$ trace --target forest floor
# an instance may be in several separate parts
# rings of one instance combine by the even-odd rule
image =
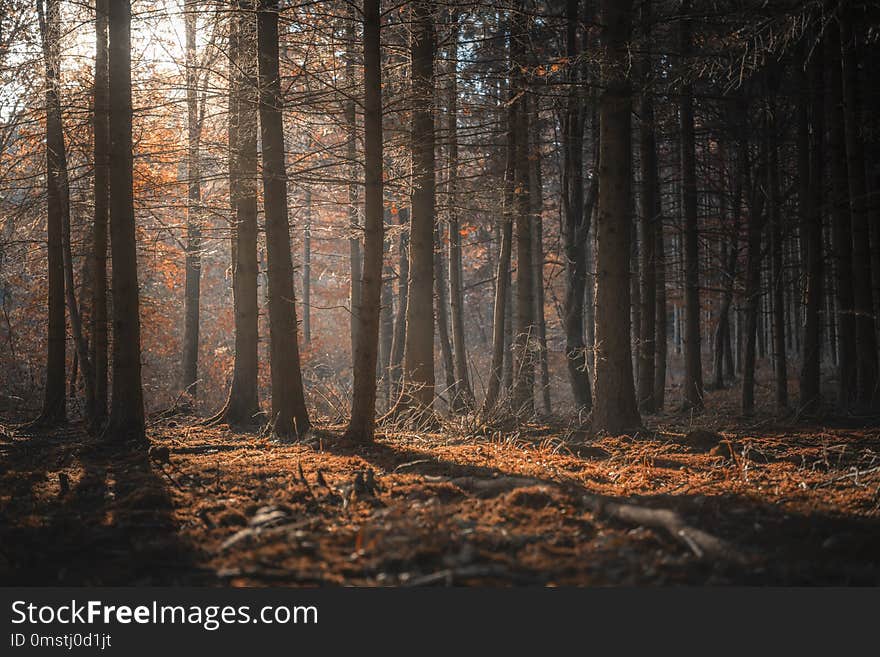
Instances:
[[[324,428],[295,444],[191,424],[182,417],[150,427],[151,453],[97,443],[76,426],[52,434],[8,432],[0,437],[0,583],[27,585],[144,585],[157,584],[254,585],[630,585],[713,584],[880,585],[880,429],[877,418],[794,425],[771,421],[724,420],[721,415],[690,420],[671,415],[650,418],[650,431],[634,436],[594,438],[578,430],[535,424],[513,432],[384,435],[364,449],[341,442],[339,428]]]

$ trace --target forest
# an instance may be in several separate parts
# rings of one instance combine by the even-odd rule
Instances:
[[[0,0],[0,582],[8,585],[437,586],[464,585],[879,585],[880,577],[880,87],[870,72],[880,65],[880,2],[862,0]]]

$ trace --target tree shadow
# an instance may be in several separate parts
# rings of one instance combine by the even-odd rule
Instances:
[[[772,500],[735,493],[707,496],[695,494],[608,496],[578,485],[573,487],[555,480],[529,477],[539,484],[560,488],[575,500],[587,494],[606,503],[628,504],[675,511],[689,524],[725,540],[747,557],[745,563],[698,557],[679,541],[661,530],[652,530],[652,539],[645,544],[634,534],[630,545],[593,553],[583,567],[592,580],[604,585],[674,583],[698,584],[861,586],[880,586],[880,516],[820,511],[792,511]],[[440,458],[429,450],[396,447],[379,439],[371,445],[354,445],[337,440],[325,441],[322,446],[324,450],[339,456],[357,456],[385,473],[399,472],[430,477],[519,478],[523,474],[496,467],[458,463]],[[603,525],[629,531],[634,526],[612,517],[597,519]],[[500,488],[494,492],[474,494],[482,498],[502,495],[508,491]],[[559,573],[548,572],[546,577],[549,582]],[[658,548],[669,557],[658,558]]]
[[[195,567],[196,551],[181,541],[166,483],[156,472],[145,451],[125,445],[109,445],[93,441],[81,433],[74,439],[41,433],[5,446],[6,454],[0,474],[0,523],[0,582],[6,585],[164,585],[205,583],[208,575]]]

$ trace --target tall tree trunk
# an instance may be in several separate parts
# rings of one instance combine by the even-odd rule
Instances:
[[[799,112],[798,142],[799,150],[799,171],[801,182],[799,189],[799,209],[802,226],[806,274],[805,279],[805,318],[799,406],[805,412],[816,412],[821,404],[820,374],[821,370],[821,319],[824,300],[824,281],[822,243],[822,214],[824,106],[823,99],[823,47],[817,42],[809,62],[809,76],[800,74],[803,89],[809,89],[809,101],[801,104],[804,109]],[[808,103],[810,108],[810,126],[806,126]],[[806,65],[807,44],[801,44]],[[805,176],[804,168],[809,164],[809,175]]]
[[[769,134],[766,141],[769,149],[768,174],[768,218],[771,228],[772,269],[771,276],[773,307],[773,353],[775,380],[775,399],[777,408],[784,411],[788,406],[788,376],[786,350],[784,257],[784,245],[783,214],[781,210],[780,185],[779,180],[778,127],[776,118],[777,106],[771,96],[770,103],[770,115],[767,121]]]
[[[260,0],[257,18],[259,89],[259,115],[262,150],[262,174],[267,252],[269,321],[270,327],[270,358],[272,390],[272,426],[275,434],[284,437],[303,434],[309,430],[310,423],[305,404],[299,353],[287,203],[287,183],[282,115],[283,101],[280,87],[278,16],[280,10],[278,0]]]
[[[108,32],[109,0],[96,0],[96,45],[94,95],[94,219],[92,265],[91,358],[94,371],[94,404],[91,414],[93,426],[97,428],[103,425],[107,415],[108,389],[108,341],[107,264],[109,207],[109,141]]]
[[[48,336],[45,386],[43,408],[34,424],[54,425],[66,421],[66,347],[64,242],[63,238],[65,209],[62,194],[62,171],[63,135],[60,124],[60,119],[53,107],[59,107],[58,94],[57,65],[50,51],[52,39],[57,40],[60,32],[58,0],[52,0],[46,12],[42,0],[36,0],[44,49],[47,117],[46,126],[47,234],[48,316]]]
[[[722,255],[724,286],[713,345],[714,377],[714,387],[719,390],[725,386],[725,376],[733,378],[733,358],[731,340],[731,328],[730,313],[732,306],[736,281],[739,250],[739,237],[742,212],[743,163],[738,154],[733,184],[733,195],[732,220],[729,236],[723,236],[725,248]],[[727,174],[722,175],[722,196],[727,194]]]
[[[562,134],[563,162],[562,169],[563,239],[565,258],[565,291],[563,311],[563,322],[566,339],[565,349],[567,370],[576,406],[588,410],[592,407],[590,383],[584,334],[584,304],[586,281],[587,235],[589,231],[592,208],[585,204],[584,193],[583,146],[586,108],[580,85],[583,67],[577,63],[581,48],[578,37],[579,25],[579,0],[566,0],[566,50],[569,68],[567,76],[569,86],[562,117]],[[597,179],[595,174],[592,182],[594,186]]]
[[[629,46],[632,24],[632,0],[601,0],[601,9],[603,61],[602,74],[604,89],[600,102],[599,208],[597,224],[596,358],[593,417],[593,430],[616,434],[641,426],[634,388],[629,324],[630,316],[630,265],[632,160],[631,147],[631,88],[628,76]]]
[[[505,166],[501,220],[498,229],[500,244],[496,270],[493,312],[492,356],[486,392],[483,404],[483,412],[487,413],[492,411],[498,403],[504,381],[504,364],[511,359],[507,349],[508,312],[510,303],[511,265],[513,233],[513,223],[516,210],[515,193],[516,139],[516,115],[518,105],[512,101],[512,92],[509,88],[505,121],[506,143]]]
[[[835,267],[835,288],[837,307],[837,344],[839,364],[838,377],[838,405],[845,409],[853,404],[857,396],[856,327],[854,316],[852,220],[850,212],[849,189],[847,181],[847,170],[842,78],[840,32],[831,25],[825,32],[825,47],[828,94],[825,99],[828,118],[828,140],[831,175],[831,197],[830,202],[833,230],[833,247]]]
[[[86,415],[90,414],[94,406],[94,377],[89,357],[89,349],[75,293],[74,269],[71,242],[70,194],[65,140],[63,129],[60,90],[60,53],[61,21],[59,0],[49,0],[44,11],[42,1],[38,0],[38,11],[46,76],[46,135],[47,157],[47,213],[56,214],[61,223],[62,261],[64,279],[63,288],[75,346],[78,366],[82,369],[86,395]]]
[[[354,94],[356,82],[354,73],[357,11],[356,6],[352,2],[349,6],[349,15],[346,19],[346,45],[345,76],[349,91],[344,104],[344,114],[347,131],[346,158],[349,164],[348,171],[348,203],[350,272],[349,277],[350,341],[353,364],[357,347],[357,332],[360,325],[359,316],[361,309],[361,279],[362,275],[361,228],[358,224],[358,183],[356,107]]]
[[[391,403],[391,357],[393,346],[394,332],[393,295],[391,283],[394,279],[394,273],[389,258],[383,258],[383,275],[381,301],[380,318],[379,374],[383,383],[383,397],[386,411]],[[387,228],[390,224],[390,209],[383,212],[385,225],[384,233],[386,238],[383,242],[383,255],[389,244]]]
[[[127,438],[138,443],[145,440],[145,429],[141,369],[139,297],[135,221],[133,201],[132,106],[131,97],[131,0],[111,0],[109,15],[109,95],[110,161],[112,165],[110,176],[110,232],[112,265],[113,365],[110,417],[104,435],[120,441]]]
[[[187,141],[187,185],[188,189],[187,208],[184,314],[184,329],[182,357],[181,388],[191,400],[196,398],[198,373],[199,315],[201,273],[201,220],[200,216],[201,194],[201,166],[199,153],[201,133],[199,110],[199,68],[196,41],[198,2],[187,2],[185,6],[185,56],[188,136]]]
[[[434,385],[434,361],[433,264],[435,207],[434,64],[436,44],[433,16],[435,5],[431,0],[416,0],[412,5],[413,34],[411,43],[413,108],[412,115],[412,165],[413,185],[410,230],[410,254],[406,336],[404,362],[407,403],[417,420],[433,413]]]
[[[535,339],[534,320],[531,209],[529,177],[529,120],[526,82],[524,73],[526,45],[528,34],[525,12],[525,5],[521,2],[512,22],[511,45],[511,61],[514,72],[512,83],[517,106],[514,128],[516,132],[515,184],[516,212],[515,224],[517,249],[516,308],[513,349],[514,357],[514,375],[512,400],[514,414],[518,417],[534,415],[534,403],[533,392],[534,376],[533,343]]]
[[[309,345],[311,342],[311,255],[312,205],[312,192],[310,187],[305,193],[305,224],[303,236],[303,281],[302,285],[303,295],[303,299],[302,303],[303,309],[303,338],[304,344]]]
[[[258,108],[257,85],[257,52],[255,0],[231,0],[234,10],[230,18],[229,67],[230,86],[229,99],[229,182],[232,217],[232,253],[234,337],[235,351],[231,386],[225,406],[213,419],[235,426],[245,426],[255,423],[260,413],[258,386],[258,268],[257,244],[258,240],[257,201],[257,116]]]
[[[655,380],[656,314],[656,274],[655,255],[656,231],[655,224],[659,219],[659,186],[652,83],[653,66],[650,54],[645,54],[640,61],[640,81],[642,85],[639,116],[641,183],[639,228],[641,239],[640,322],[638,400],[641,412],[652,413],[656,410],[654,390]],[[650,45],[652,16],[650,0],[643,0],[641,19],[645,46]]]
[[[398,220],[400,226],[397,305],[389,370],[395,396],[399,395],[401,383],[403,362],[406,338],[406,321],[408,305],[409,279],[409,212],[408,208],[400,208],[398,215]]]
[[[531,132],[535,137],[531,145],[529,159],[529,178],[531,211],[532,245],[532,270],[535,330],[542,405],[544,413],[548,415],[552,414],[545,312],[544,277],[543,220],[543,193],[542,154],[539,136],[540,132],[539,118],[536,112],[534,118],[535,127]]]
[[[458,96],[457,75],[459,27],[459,17],[457,12],[452,15],[450,55],[450,82],[448,115],[447,120],[449,159],[448,185],[447,190],[449,210],[448,214],[449,248],[449,277],[452,342],[454,356],[455,388],[452,408],[457,412],[469,410],[474,407],[474,397],[469,376],[464,325],[463,273],[461,241],[461,230],[459,220],[457,202],[457,183],[459,159],[458,154]]]
[[[364,20],[364,77],[365,185],[364,258],[362,280],[362,304],[358,313],[357,342],[355,351],[352,414],[345,437],[351,440],[369,441],[373,439],[377,387],[376,376],[378,349],[383,257],[383,207],[382,104],[380,42],[380,0],[364,0],[363,8]]]
[[[665,404],[665,396],[667,372],[668,334],[668,312],[666,294],[666,254],[663,217],[660,205],[659,183],[657,201],[658,205],[655,223],[655,277],[656,289],[655,300],[656,304],[655,321],[655,355],[654,402],[656,411],[661,410]]]
[[[878,401],[878,367],[877,340],[872,292],[872,271],[869,222],[868,215],[864,140],[862,132],[861,99],[859,84],[858,58],[859,36],[852,27],[856,24],[850,11],[845,10],[841,18],[841,35],[844,49],[843,60],[843,79],[849,191],[851,200],[853,280],[856,333],[857,388],[856,397],[860,404],[869,404]]]
[[[449,400],[449,409],[451,411],[456,389],[454,359],[449,327],[449,313],[447,297],[448,288],[445,267],[444,241],[442,237],[440,222],[435,222],[434,242],[438,246],[434,249],[433,256],[434,280],[436,307],[437,338],[440,345],[441,357],[443,365],[445,383],[443,393]]]
[[[696,183],[693,86],[687,77],[691,74],[686,69],[691,50],[691,0],[681,0],[680,50],[685,81],[681,90],[680,109],[682,192],[682,204],[685,241],[685,327],[684,336],[685,358],[684,401],[685,408],[701,409],[703,405],[700,322],[700,303],[699,238],[697,216],[697,187]]]
[[[748,158],[749,145],[747,139],[747,129],[743,126],[740,141],[740,151],[745,171],[746,186],[749,190],[749,203],[747,255],[745,292],[746,301],[745,334],[745,351],[743,369],[742,394],[742,409],[744,414],[752,414],[754,406],[755,371],[759,313],[762,297],[761,281],[762,235],[764,221],[763,212],[764,195],[760,181],[760,172],[766,173],[766,154],[762,146],[762,160],[758,168],[759,174],[753,183],[751,179]],[[741,110],[741,115],[745,121],[748,109],[744,103]]]

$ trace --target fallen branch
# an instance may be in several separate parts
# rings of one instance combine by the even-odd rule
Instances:
[[[632,504],[618,503],[591,496],[585,496],[582,501],[595,512],[630,524],[664,530],[673,538],[686,546],[700,559],[708,557],[727,560],[742,564],[747,562],[746,557],[733,546],[722,539],[690,525],[677,513],[668,509],[653,509]]]

